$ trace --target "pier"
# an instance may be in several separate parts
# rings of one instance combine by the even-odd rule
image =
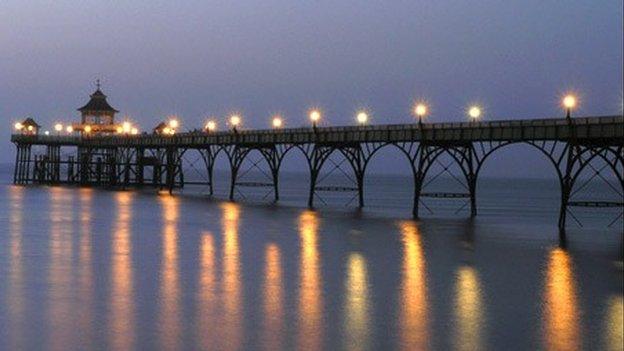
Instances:
[[[213,171],[216,158],[222,151],[228,158],[230,169],[229,199],[234,200],[237,187],[266,187],[272,189],[274,201],[279,201],[279,174],[283,159],[290,152],[301,152],[307,161],[310,177],[308,206],[313,207],[317,192],[355,192],[359,208],[364,206],[364,179],[369,162],[381,148],[391,147],[399,149],[411,167],[414,182],[413,199],[413,217],[418,218],[421,197],[431,197],[442,199],[469,198],[470,216],[477,216],[477,179],[484,162],[496,151],[506,146],[519,143],[528,144],[543,153],[553,165],[559,181],[561,196],[558,227],[565,230],[569,206],[600,208],[623,207],[622,196],[624,189],[624,116],[603,116],[594,117],[484,121],[453,123],[425,123],[353,126],[255,130],[201,131],[171,134],[113,134],[43,135],[36,133],[14,134],[11,139],[17,149],[14,178],[14,184],[70,184],[119,188],[151,186],[171,192],[192,182],[185,181],[183,154],[196,151],[202,158],[206,182],[200,182],[213,191]],[[466,192],[424,192],[425,179],[432,166],[441,155],[449,156],[459,168],[466,185]],[[580,186],[579,177],[584,170],[598,178],[608,171],[616,177],[619,188],[612,188],[621,201],[570,201],[571,196]],[[352,177],[352,186],[322,186],[318,184],[320,172],[333,155],[341,155],[346,161],[346,170]],[[254,149],[260,153],[268,171],[269,181],[245,182],[239,180],[241,164]],[[605,165],[599,168],[591,164],[599,160]],[[334,162],[335,167],[343,166]]]

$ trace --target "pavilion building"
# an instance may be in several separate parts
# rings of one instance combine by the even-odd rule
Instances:
[[[78,109],[81,114],[81,119],[80,123],[73,123],[72,126],[74,131],[81,132],[86,134],[91,133],[112,133],[119,132],[122,125],[115,122],[115,114],[119,112],[107,102],[107,96],[101,91],[99,82],[97,82],[97,88],[95,92],[90,95],[90,100],[83,106]]]

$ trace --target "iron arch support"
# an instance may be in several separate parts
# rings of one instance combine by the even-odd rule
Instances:
[[[234,200],[234,196],[235,188],[239,170],[242,163],[247,155],[251,150],[251,149],[245,147],[241,147],[236,145],[228,149],[225,149],[228,159],[230,163],[231,176],[229,196],[229,200],[232,201]]]
[[[320,146],[314,145],[310,153],[308,153],[302,149],[306,155],[310,172],[310,185],[308,201],[308,207],[313,209],[314,205],[314,199],[317,182],[320,171],[323,165],[335,149],[334,147],[324,146]]]

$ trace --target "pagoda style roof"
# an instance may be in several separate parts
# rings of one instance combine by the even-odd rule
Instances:
[[[40,127],[40,125],[36,123],[33,119],[29,117],[30,118],[26,118],[21,124],[26,127],[31,126],[38,128]]]
[[[160,133],[167,127],[167,123],[163,122],[162,122],[157,125],[157,126],[153,128],[153,132],[156,133]]]
[[[115,113],[120,112],[113,108],[106,100],[107,96],[98,88],[94,93],[90,95],[90,99],[87,104],[79,108],[78,111],[83,112],[100,112]]]

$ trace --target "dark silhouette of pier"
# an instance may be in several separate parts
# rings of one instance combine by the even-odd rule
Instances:
[[[614,174],[619,185],[612,189],[620,198],[624,189],[624,119],[621,115],[600,117],[466,122],[462,123],[431,123],[256,130],[200,131],[168,135],[158,134],[123,135],[84,134],[77,136],[15,134],[11,139],[17,148],[14,178],[14,184],[71,184],[114,187],[151,186],[172,191],[192,182],[185,182],[183,167],[183,155],[190,151],[198,152],[205,166],[205,184],[213,193],[213,173],[216,156],[223,151],[227,156],[231,173],[229,196],[233,201],[237,187],[266,187],[272,189],[275,201],[279,201],[279,173],[285,154],[299,151],[305,156],[310,174],[308,206],[313,207],[316,192],[355,192],[360,207],[364,206],[364,178],[369,161],[381,148],[392,147],[404,154],[411,167],[414,180],[413,216],[418,219],[420,198],[427,197],[446,199],[466,198],[469,202],[471,216],[477,216],[477,179],[484,162],[496,151],[508,145],[522,143],[530,145],[544,154],[555,168],[561,191],[561,203],[558,226],[564,231],[569,207],[578,206],[598,208],[613,207],[624,207],[623,201],[571,201],[570,197],[580,185],[579,176],[585,169],[595,177],[607,172]],[[449,156],[459,168],[466,185],[466,192],[423,192],[424,180],[432,166],[441,155]],[[338,154],[348,161],[347,171],[351,174],[352,186],[319,186],[318,181],[320,172],[332,154]],[[239,179],[241,165],[250,152],[259,151],[268,169],[269,181],[244,182]],[[61,149],[71,150],[66,158],[61,157]],[[605,164],[600,168],[591,165],[598,160]],[[38,147],[43,151],[38,153],[32,150]]]

